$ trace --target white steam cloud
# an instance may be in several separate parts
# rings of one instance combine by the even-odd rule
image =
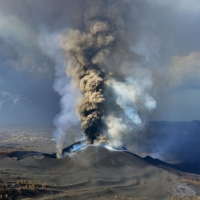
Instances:
[[[156,102],[152,96],[153,88],[153,83],[151,75],[149,71],[143,67],[137,65],[134,59],[138,56],[131,50],[131,46],[126,38],[126,23],[129,19],[129,5],[127,1],[113,0],[89,0],[81,2],[80,13],[81,18],[74,24],[75,28],[73,27],[58,34],[57,39],[49,37],[41,37],[40,43],[44,51],[56,60],[57,65],[55,69],[56,77],[54,87],[61,97],[61,112],[56,118],[54,122],[56,129],[54,135],[56,140],[57,154],[59,158],[62,153],[63,143],[70,128],[79,124],[78,120],[81,119],[81,127],[86,137],[87,142],[92,143],[105,142],[112,146],[118,147],[123,145],[139,130],[143,127],[146,119],[150,113],[156,106]],[[57,51],[53,50],[57,45]],[[66,74],[72,78],[67,78]]]
[[[55,82],[53,87],[54,89],[61,97],[60,103],[61,111],[55,118],[54,123],[56,129],[53,134],[54,137],[56,142],[57,156],[57,157],[61,157],[62,153],[63,146],[65,142],[65,141],[67,137],[69,141],[70,139],[70,129],[77,126],[79,122],[79,120],[78,116],[76,112],[75,105],[81,97],[80,93],[77,91],[73,84],[72,80],[68,77],[66,75],[66,70],[64,57],[61,50],[60,43],[60,33],[50,34],[49,34],[44,31],[40,34],[39,43],[39,44],[42,50],[56,61],[55,72]],[[76,133],[73,137],[78,137]],[[73,140],[69,142],[73,142],[75,140]]]

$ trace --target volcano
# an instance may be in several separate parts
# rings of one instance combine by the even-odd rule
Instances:
[[[6,192],[13,196],[12,199],[25,199],[29,198],[40,199],[110,199],[145,199],[160,200],[185,197],[189,195],[195,198],[200,195],[200,189],[198,189],[197,184],[200,179],[198,175],[192,175],[179,171],[168,164],[160,161],[147,158],[142,158],[132,153],[125,149],[114,149],[108,146],[100,145],[87,145],[82,141],[63,149],[63,158],[56,159],[56,154],[50,154],[31,151],[17,151],[10,153],[6,157],[0,158],[1,180],[7,180],[7,187],[2,185],[5,189],[3,196]],[[188,180],[196,180],[196,185],[189,184]],[[33,190],[31,183],[37,183]],[[188,177],[186,180],[183,176]]]

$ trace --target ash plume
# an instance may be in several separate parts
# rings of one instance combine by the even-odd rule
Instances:
[[[113,146],[118,146],[122,145],[143,126],[147,116],[156,106],[156,102],[151,95],[153,84],[150,72],[146,69],[137,65],[134,60],[140,57],[130,50],[129,42],[126,38],[126,32],[127,30],[126,23],[129,19],[129,7],[127,1],[115,0],[88,0],[86,1],[81,1],[77,14],[80,16],[73,20],[73,27],[63,32],[60,36],[60,42],[65,54],[66,63],[66,72],[68,76],[72,77],[72,83],[83,95],[82,100],[75,106],[80,119],[82,129],[85,134],[87,142],[90,143],[98,142],[103,140]]]

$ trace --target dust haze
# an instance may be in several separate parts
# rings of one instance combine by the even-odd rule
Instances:
[[[198,11],[199,5],[195,0],[188,3],[178,1],[125,1],[115,2],[112,8],[112,13],[108,17],[105,13],[105,21],[100,17],[95,20],[95,16],[103,14],[98,9],[105,4],[104,0],[92,11],[94,4],[86,7],[87,1],[60,1],[26,2],[22,0],[15,2],[1,0],[0,4],[1,14],[0,32],[1,49],[0,86],[1,92],[0,99],[0,118],[2,124],[18,124],[22,123],[33,124],[51,124],[53,120],[56,127],[60,127],[54,135],[59,144],[62,144],[63,138],[71,138],[63,143],[67,145],[84,137],[80,125],[80,119],[85,124],[87,116],[81,118],[80,107],[89,92],[81,91],[77,74],[69,74],[71,78],[66,77],[66,64],[71,62],[66,55],[72,53],[65,48],[65,43],[70,37],[70,32],[75,32],[82,37],[90,34],[92,40],[96,40],[96,35],[100,35],[98,42],[88,43],[87,52],[83,52],[83,59],[86,54],[86,60],[79,58],[78,62],[90,62],[90,64],[84,63],[87,67],[92,64],[101,80],[100,88],[95,89],[96,94],[103,95],[101,100],[106,99],[99,105],[97,118],[98,130],[94,131],[98,137],[103,133],[111,139],[113,145],[118,146],[129,140],[130,134],[123,135],[124,132],[132,132],[129,125],[137,123],[142,125],[147,120],[188,120],[199,119],[199,113],[197,108],[199,104],[198,66],[200,49],[198,36],[200,32],[198,24],[199,18]],[[150,95],[149,100],[153,102],[151,97],[157,101],[157,107],[150,116],[146,106],[137,104],[137,98],[142,99],[146,94]],[[133,91],[139,86],[143,87],[142,91],[138,91],[141,95],[135,99],[128,97],[129,93],[123,88],[128,88]],[[132,126],[137,134],[131,135],[135,141],[141,126]],[[138,106],[129,112],[128,108],[133,108],[132,102]],[[92,49],[96,50],[95,54],[89,55]],[[127,117],[130,113],[137,117]],[[115,135],[117,129],[121,134]],[[100,23],[100,25],[92,27],[96,23]],[[110,26],[112,19],[114,26]],[[52,88],[53,83],[56,93]],[[118,92],[123,90],[123,94]],[[108,98],[108,94],[113,96]],[[89,130],[84,126],[84,130]]]

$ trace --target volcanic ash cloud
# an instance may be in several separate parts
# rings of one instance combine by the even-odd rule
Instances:
[[[124,1],[112,0],[91,0],[84,1],[80,11],[81,18],[75,23],[76,28],[72,28],[64,32],[60,37],[61,45],[65,52],[66,64],[66,72],[68,76],[72,77],[73,83],[83,95],[82,101],[75,106],[81,121],[81,127],[86,136],[87,142],[91,143],[98,142],[103,137],[107,138],[107,143],[114,146],[119,146],[124,144],[131,134],[140,127],[142,127],[147,115],[156,107],[156,103],[151,95],[153,84],[151,79],[151,75],[147,69],[134,65],[134,60],[135,54],[131,52],[126,35],[128,29],[125,25],[128,18],[129,8],[128,4]]]

